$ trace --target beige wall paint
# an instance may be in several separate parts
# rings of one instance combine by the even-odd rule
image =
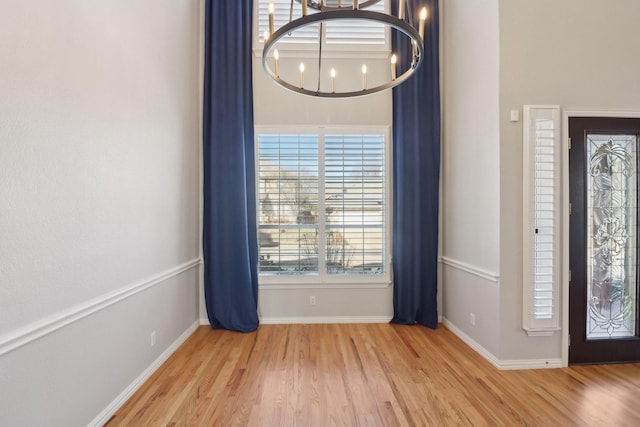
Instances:
[[[450,0],[443,3],[444,144],[443,149],[443,280],[445,317],[470,338],[502,361],[532,360],[557,362],[562,356],[562,332],[550,337],[529,337],[522,328],[522,122],[510,122],[510,110],[521,110],[524,104],[558,104],[564,109],[640,111],[640,81],[638,77],[640,42],[636,21],[640,14],[640,3],[630,0],[602,3],[594,0],[534,1],[523,0],[468,2]],[[464,275],[445,264],[447,259],[493,272],[499,277],[499,283],[492,287],[476,275]],[[473,310],[476,315],[476,327],[471,326],[468,315]],[[484,227],[476,230],[481,220]]]
[[[268,77],[263,70],[260,57],[255,56],[253,65],[254,91],[254,107],[255,123],[257,127],[267,125],[302,126],[306,125],[333,126],[392,126],[392,91],[387,91],[368,96],[342,99],[327,99],[311,97],[292,92],[279,86]],[[383,321],[391,319],[393,314],[391,286],[384,287],[358,288],[351,287],[301,286],[275,289],[260,285],[259,296],[259,314],[262,322],[353,321]],[[367,62],[370,72],[383,69],[387,74],[389,69],[387,60],[358,58],[342,59],[329,58],[324,60],[326,64],[330,63],[340,70],[355,69],[354,78],[361,79],[359,71],[363,62]],[[297,69],[298,61],[281,59],[280,70]],[[313,74],[313,67],[308,64],[309,75],[305,75],[305,82],[317,82],[317,74]],[[311,306],[308,299],[312,295],[316,296],[316,305]],[[347,79],[346,73],[342,73],[340,78]],[[371,75],[371,79],[384,77]]]
[[[498,0],[486,0],[475,2],[452,0],[443,3],[442,37],[443,41],[443,114],[442,229],[443,281],[444,317],[482,346],[494,354],[499,351],[499,336],[496,326],[500,321],[499,284],[452,266],[463,265],[469,270],[487,272],[495,277],[499,275],[500,234],[499,149],[500,142],[498,109],[499,93],[499,55]],[[475,314],[476,326],[470,324],[470,313]]]
[[[500,184],[501,238],[500,242],[501,288],[501,348],[499,356],[504,359],[535,358],[559,358],[561,354],[561,333],[548,338],[530,338],[521,330],[522,300],[522,122],[512,123],[509,119],[509,111],[514,109],[522,110],[523,104],[553,104],[568,109],[640,111],[640,80],[637,75],[640,64],[640,35],[637,24],[640,13],[640,2],[633,0],[620,0],[604,3],[594,0],[540,0],[536,1],[510,0],[500,2]]]
[[[60,326],[65,315],[84,309],[138,283],[149,280],[199,257],[199,81],[199,0],[128,1],[64,0],[53,2],[1,2],[0,29],[0,349],[13,339],[32,335],[41,327]],[[198,271],[195,267],[95,313],[72,322],[0,357],[0,425],[86,425],[99,414],[197,319]],[[150,347],[150,332],[156,330],[156,346]]]

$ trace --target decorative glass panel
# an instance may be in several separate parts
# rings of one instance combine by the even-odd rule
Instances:
[[[587,339],[605,339],[635,336],[637,256],[636,248],[638,244],[636,231],[637,221],[637,135],[608,135],[587,133],[587,228],[588,232],[587,263]]]

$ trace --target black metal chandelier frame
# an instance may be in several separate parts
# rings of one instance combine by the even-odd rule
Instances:
[[[383,91],[394,87],[406,81],[421,65],[424,55],[424,43],[419,31],[407,22],[389,14],[349,7],[329,7],[316,3],[308,2],[309,8],[318,9],[318,13],[311,14],[292,20],[271,34],[265,42],[262,57],[262,64],[265,71],[276,83],[292,91],[310,96],[330,98],[343,98],[367,95]],[[364,87],[360,90],[354,90],[343,92],[336,92],[333,83],[331,91],[323,91],[320,87],[320,77],[316,90],[305,89],[302,80],[298,86],[281,78],[278,72],[274,71],[270,65],[271,52],[280,39],[303,27],[317,23],[321,25],[320,33],[322,38],[322,26],[324,22],[336,20],[366,20],[381,23],[403,33],[410,38],[413,48],[411,65],[402,74],[383,84],[370,88]],[[320,74],[322,63],[322,39],[319,41],[318,68]],[[378,2],[380,0],[370,0],[358,5],[363,8]],[[274,59],[276,65],[274,68],[278,69],[277,63],[278,59]]]

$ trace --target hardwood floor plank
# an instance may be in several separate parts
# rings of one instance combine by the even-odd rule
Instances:
[[[423,327],[382,324],[339,325],[262,325],[256,332],[244,334],[201,327],[167,360],[113,417],[108,426],[372,426],[640,426],[640,411],[636,410],[640,392],[640,364],[571,367],[566,369],[499,371],[444,327],[432,330]]]

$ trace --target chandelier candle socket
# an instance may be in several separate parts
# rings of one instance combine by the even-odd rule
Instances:
[[[264,33],[264,43],[262,57],[262,64],[265,71],[277,84],[292,91],[311,96],[334,98],[345,98],[372,94],[395,87],[410,78],[421,65],[424,58],[424,34],[427,16],[427,11],[424,7],[417,16],[405,16],[407,12],[406,0],[399,0],[399,8],[398,17],[382,12],[382,7],[376,6],[377,10],[369,10],[371,6],[378,4],[382,0],[353,0],[353,6],[340,0],[330,2],[322,0],[295,0],[302,5],[302,17],[298,8],[298,17],[294,16],[294,1],[292,0],[289,12],[289,22],[278,28],[274,28],[275,12],[274,2],[270,0],[268,8],[269,28]],[[347,77],[340,86],[341,91],[336,91],[334,63],[331,58],[325,58],[325,49],[333,46],[327,45],[326,32],[332,27],[327,27],[326,23],[340,21],[337,26],[344,25],[383,25],[393,34],[405,39],[407,48],[402,51],[392,52],[390,59],[391,74],[382,73],[383,79],[380,84],[377,70],[367,70],[367,65],[362,65],[362,88],[358,88],[358,84],[353,75]],[[310,26],[319,26],[319,36],[316,40],[317,48],[311,64],[317,63],[318,87],[304,88],[305,63],[299,61],[299,85],[295,81],[295,73],[290,80],[280,76],[279,52],[279,43],[297,31],[303,28],[308,31]],[[329,87],[322,88],[320,76],[326,75],[328,69],[331,78]],[[349,37],[341,33],[331,35],[331,44],[336,37]],[[372,84],[370,88],[367,80],[368,71],[372,72]],[[398,57],[409,59],[399,64]],[[308,15],[308,7],[314,10]],[[273,54],[274,62],[269,58]],[[415,27],[409,22],[416,22]],[[346,45],[348,40],[341,41]],[[414,13],[409,7],[409,12]]]

